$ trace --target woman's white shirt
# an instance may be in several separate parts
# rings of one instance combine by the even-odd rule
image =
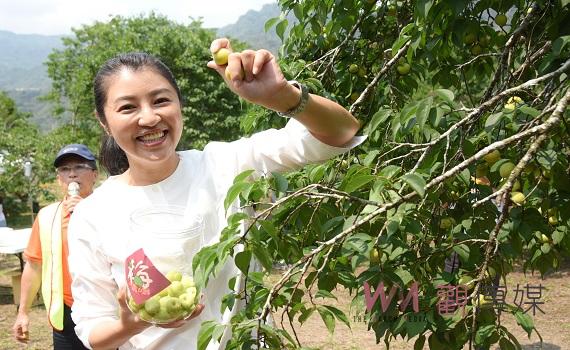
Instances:
[[[89,335],[94,326],[105,320],[117,319],[118,304],[116,298],[119,288],[125,285],[124,261],[132,252],[132,242],[136,237],[129,228],[129,219],[132,212],[138,208],[151,205],[180,205],[201,216],[204,223],[204,245],[216,243],[229,215],[237,210],[236,204],[226,213],[223,206],[225,197],[236,175],[248,169],[254,169],[258,176],[275,171],[282,172],[297,169],[308,163],[318,163],[338,155],[363,142],[365,137],[355,137],[343,147],[335,147],[327,145],[314,138],[302,124],[293,119],[284,128],[267,130],[233,142],[213,142],[208,144],[203,151],[194,150],[179,152],[180,161],[174,173],[163,181],[149,186],[130,186],[114,177],[108,179],[87,198],[79,203],[75,210],[69,225],[69,264],[72,275],[72,292],[74,299],[72,314],[78,336],[87,347]],[[221,314],[220,309],[221,298],[229,292],[228,281],[240,272],[231,261],[222,270],[205,288],[202,302],[205,306],[200,316],[179,329],[164,329],[152,326],[133,338],[119,349],[185,349],[196,349],[197,337],[201,322],[209,320],[228,323],[232,313]],[[207,349],[218,349],[220,344],[212,342]]]

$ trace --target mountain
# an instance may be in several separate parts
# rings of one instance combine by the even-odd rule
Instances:
[[[15,102],[19,110],[31,113],[33,122],[40,126],[41,130],[48,131],[57,125],[50,113],[50,106],[45,102],[38,100],[40,96],[45,95],[49,90],[51,83],[47,75],[44,63],[52,50],[63,48],[62,40],[63,36],[52,36],[33,34],[22,35],[0,30],[0,90],[6,91]],[[236,23],[217,29],[218,36],[225,36],[238,39],[247,43],[250,48],[254,49],[265,48],[277,55],[281,42],[273,27],[266,33],[264,29],[265,22],[269,19],[280,15],[280,9],[277,3],[264,5],[260,11],[250,10],[239,18]],[[288,21],[293,22],[293,16]]]
[[[62,36],[50,36],[34,34],[17,34],[0,30],[0,62],[0,66],[21,66],[28,67],[41,66],[47,56],[53,49],[62,47],[61,40]]]
[[[50,109],[46,103],[37,99],[48,92],[51,84],[46,72],[46,68],[43,64],[51,50],[63,47],[61,40],[62,36],[28,35],[17,34],[6,31],[0,31],[0,89],[5,91],[16,103],[19,110],[32,113],[32,121],[41,126],[44,131],[52,128]]]
[[[219,28],[217,31],[218,36],[222,36],[239,39],[249,44],[251,49],[258,49],[263,48],[267,49],[276,55],[282,43],[280,39],[275,32],[275,27],[270,28],[266,33],[264,27],[267,20],[280,16],[281,11],[277,3],[263,5],[260,11],[251,10],[239,17],[236,23]],[[291,24],[295,19],[291,13],[287,18]]]

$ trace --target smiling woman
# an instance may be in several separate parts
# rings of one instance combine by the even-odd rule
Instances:
[[[181,96],[175,80],[170,71],[161,61],[145,53],[131,53],[112,58],[100,70],[96,77],[94,87],[97,116],[107,135],[101,151],[101,163],[112,175],[95,193],[76,208],[70,227],[72,268],[74,277],[73,292],[77,297],[74,302],[73,315],[79,337],[93,348],[150,349],[196,349],[200,322],[210,320],[227,323],[242,304],[238,302],[232,310],[220,311],[221,299],[229,292],[228,281],[240,274],[233,261],[229,262],[207,286],[200,286],[205,298],[190,316],[167,324],[151,325],[129,310],[125,298],[125,259],[131,258],[137,242],[141,242],[141,232],[132,228],[128,221],[138,209],[162,206],[178,206],[189,217],[200,217],[202,224],[202,240],[207,246],[219,241],[221,231],[227,224],[226,217],[240,210],[237,203],[225,212],[224,199],[236,175],[253,168],[255,176],[297,169],[306,164],[324,161],[348,150],[364,140],[354,136],[360,124],[349,112],[331,100],[307,93],[304,86],[286,81],[273,55],[265,50],[229,54],[227,65],[219,65],[212,61],[207,64],[220,75],[235,94],[253,103],[292,117],[285,129],[267,130],[233,142],[211,142],[202,150],[175,151],[182,134]],[[228,39],[217,39],[210,46],[212,54],[223,48],[232,51]],[[168,255],[168,238],[162,235],[155,245]],[[212,341],[208,349],[218,349],[229,338],[230,332],[226,331],[219,343]],[[232,79],[225,78],[226,70],[235,73],[243,70],[243,74],[230,74]]]

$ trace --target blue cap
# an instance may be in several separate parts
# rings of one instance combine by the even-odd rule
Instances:
[[[63,159],[71,155],[75,155],[85,159],[89,161],[93,161],[96,159],[92,152],[85,145],[81,144],[70,144],[63,147],[58,153],[54,161],[54,167],[58,167]]]

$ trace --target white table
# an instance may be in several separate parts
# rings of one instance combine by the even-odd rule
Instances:
[[[22,253],[25,249],[28,243],[32,228],[27,228],[15,230],[11,228],[3,227],[0,230],[0,253],[5,254],[13,254],[17,255],[20,261],[20,270],[23,271],[23,262]]]

